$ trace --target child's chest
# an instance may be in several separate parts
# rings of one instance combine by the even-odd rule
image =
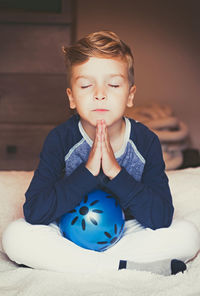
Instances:
[[[140,181],[142,176],[143,171],[144,169],[145,161],[131,140],[129,140],[124,150],[120,156],[120,154],[116,156],[116,158],[120,166],[125,168],[130,175],[134,177],[135,180]],[[91,149],[90,145],[83,139],[82,140],[73,147],[72,147],[68,153],[65,157],[65,172],[67,176],[71,174],[80,164],[87,162],[88,157]]]

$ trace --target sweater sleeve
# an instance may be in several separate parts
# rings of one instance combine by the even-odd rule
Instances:
[[[63,174],[64,164],[64,153],[62,150],[62,144],[58,134],[53,130],[48,136],[44,144],[40,157],[40,162],[27,191],[25,194],[26,200],[23,207],[26,221],[32,224],[48,224],[54,221],[78,205],[86,193],[94,189],[97,184],[97,180],[85,167],[84,163],[78,166],[70,176],[66,176]]]
[[[120,204],[124,210],[128,210],[144,227],[155,229],[170,226],[172,219],[174,210],[172,202],[172,199],[168,183],[168,179],[165,173],[165,165],[163,159],[161,147],[160,143],[157,137],[155,135],[146,157],[146,161],[141,181],[137,181],[129,174],[124,167],[116,177],[107,183],[107,188],[117,196]]]

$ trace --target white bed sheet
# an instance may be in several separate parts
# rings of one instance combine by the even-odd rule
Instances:
[[[31,296],[40,295],[44,296],[65,295],[88,296],[93,295],[104,296],[116,296],[120,295],[127,296],[169,296],[173,295],[188,296],[200,296],[200,255],[188,264],[188,270],[184,274],[180,273],[174,276],[167,277],[150,273],[131,270],[124,270],[98,274],[64,273],[36,270],[28,268],[19,267],[10,261],[2,251],[0,251],[0,295],[5,296]],[[167,173],[169,178],[170,186],[173,197],[176,217],[182,217],[191,221],[200,229],[200,168],[190,168],[190,169],[171,171]],[[21,206],[24,200],[23,192],[25,191],[32,176],[32,172],[0,172],[0,202],[1,206],[0,215],[0,231],[2,231],[10,221],[19,217],[22,215]]]

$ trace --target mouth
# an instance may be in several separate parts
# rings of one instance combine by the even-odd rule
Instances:
[[[99,112],[105,112],[110,110],[107,109],[95,109],[92,111]]]

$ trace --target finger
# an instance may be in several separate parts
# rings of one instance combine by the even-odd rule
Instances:
[[[102,135],[102,126],[101,121],[98,122],[97,133],[97,137],[98,145],[100,145],[101,147]]]
[[[105,143],[105,125],[102,119],[101,124],[101,141],[102,149],[105,149],[106,148]]]
[[[101,139],[100,138],[101,131],[99,130],[101,130],[100,125],[100,121],[97,121],[96,130],[96,131],[93,143],[93,147],[97,147],[96,146]]]
[[[103,123],[103,127],[104,141],[106,146],[108,150],[108,152],[111,148],[111,146],[109,136],[107,127],[105,122]]]
[[[103,156],[107,158],[108,156],[109,160],[111,157],[112,159],[114,154],[111,146],[111,145],[109,141],[108,134],[104,133],[102,133],[101,150],[102,148],[102,158]]]
[[[101,148],[102,160],[104,156],[105,157],[108,152],[108,150],[106,146],[105,140],[105,136],[102,132],[101,139]]]
[[[106,135],[105,136],[106,132],[106,124],[104,120],[102,120],[101,123],[101,127],[102,131],[101,129],[102,133],[102,135],[103,133],[105,137]]]

